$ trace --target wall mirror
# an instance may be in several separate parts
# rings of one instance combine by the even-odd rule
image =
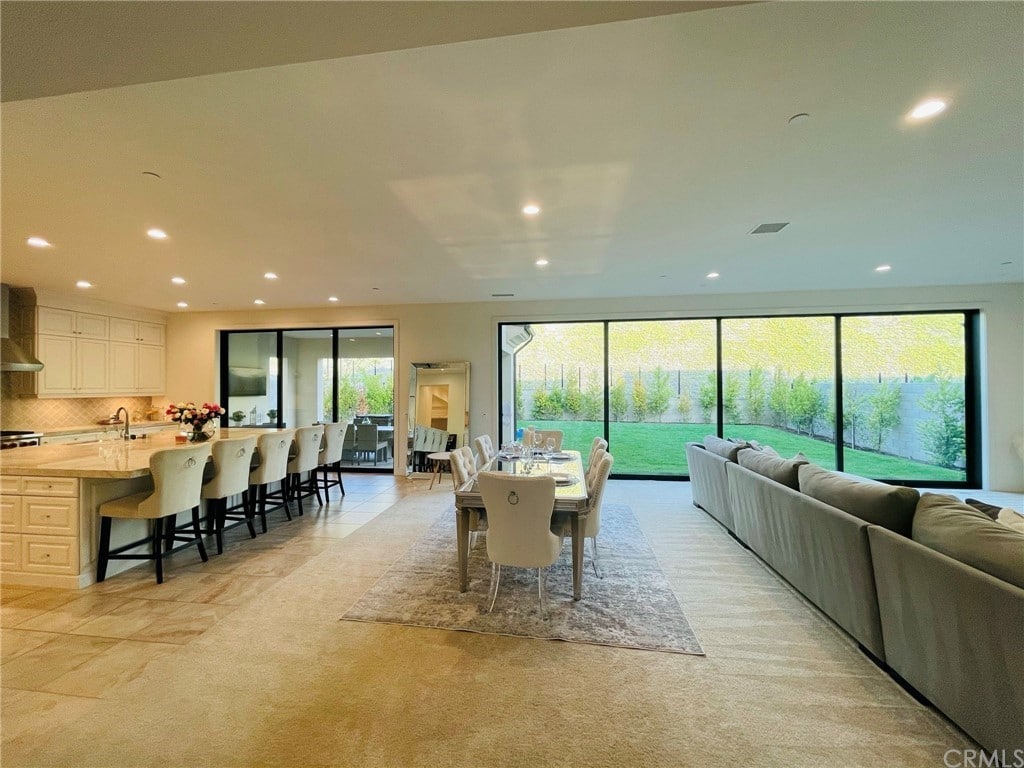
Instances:
[[[459,447],[468,444],[470,437],[469,410],[469,384],[470,362],[412,362],[409,375],[409,401],[407,415],[407,424],[409,436],[409,449],[408,472],[416,471],[424,457],[419,456],[414,440],[416,426],[443,431],[446,436],[444,445],[435,450],[446,450],[445,446]]]

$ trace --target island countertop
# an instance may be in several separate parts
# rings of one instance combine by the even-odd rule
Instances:
[[[96,442],[80,444],[58,444],[24,447],[2,451],[0,455],[0,475],[109,479],[122,479],[149,476],[149,459],[155,451],[183,447],[191,444],[176,442],[176,434],[163,433],[137,440]],[[242,428],[220,428],[211,441],[233,437],[257,436],[282,429]]]

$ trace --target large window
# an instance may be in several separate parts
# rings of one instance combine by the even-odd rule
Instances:
[[[285,329],[269,331],[226,331],[221,333],[221,402],[226,404],[228,426],[251,427],[299,427],[321,422],[348,421],[377,430],[379,440],[386,440],[390,447],[387,460],[377,462],[376,469],[393,468],[394,402],[394,333],[391,327],[363,328]],[[343,464],[360,465],[358,453],[350,449],[343,460]]]
[[[935,486],[978,484],[980,477],[972,425],[976,424],[972,354],[977,312],[853,316],[842,315],[582,322],[502,325],[501,394],[503,412],[501,441],[512,439],[515,428],[528,425],[564,431],[566,447],[586,452],[594,435],[605,435],[616,458],[616,476],[679,477],[688,474],[683,446],[708,434],[769,444],[786,458],[801,453],[818,465],[880,479]]]

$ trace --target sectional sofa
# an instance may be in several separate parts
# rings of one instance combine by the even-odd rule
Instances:
[[[800,456],[784,459],[769,448],[707,436],[704,442],[686,445],[694,501],[852,637],[876,662],[914,688],[987,750],[1024,750],[1024,534],[948,495],[927,493],[822,469]]]

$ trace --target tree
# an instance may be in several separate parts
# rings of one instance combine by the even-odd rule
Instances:
[[[789,410],[790,416],[798,431],[805,431],[808,436],[814,436],[815,422],[826,412],[826,404],[825,399],[815,381],[809,381],[801,372],[792,383],[789,400]]]
[[[688,423],[691,416],[692,406],[692,399],[688,390],[684,389],[679,395],[677,403],[677,409],[682,419],[683,423]]]
[[[900,424],[900,416],[899,411],[902,394],[901,389],[894,381],[883,381],[868,399],[871,410],[867,418],[867,426],[873,436],[876,450],[880,451],[887,433]]]
[[[723,409],[725,422],[731,424],[736,424],[739,420],[739,407],[740,381],[738,376],[734,371],[730,371],[725,374],[723,385]]]
[[[712,415],[716,407],[717,401],[717,380],[715,371],[711,371],[703,383],[699,386],[698,398],[703,418],[704,423],[711,423],[713,419]]]
[[[858,448],[857,432],[858,428],[863,428],[867,416],[868,396],[857,388],[852,386],[844,390],[843,401],[843,431],[850,430],[850,445],[854,448]]]
[[[771,413],[772,426],[785,427],[789,421],[790,413],[790,397],[791,389],[789,384],[780,372],[776,371],[768,400],[768,406]]]
[[[617,421],[622,421],[628,413],[629,407],[626,391],[626,384],[621,374],[617,379],[611,390],[609,400],[609,404],[612,420]]]
[[[642,376],[638,374],[634,380],[632,389],[633,409],[634,417],[637,422],[641,422],[645,421],[649,413],[649,406],[646,388],[643,382]]]
[[[940,377],[935,388],[927,392],[920,400],[920,407],[933,416],[920,424],[919,428],[926,450],[941,467],[954,468],[965,453],[964,394],[961,386],[948,377]]]
[[[753,367],[748,373],[746,400],[748,423],[753,424],[761,424],[763,420],[767,406],[766,374],[765,370],[759,367]]]
[[[582,396],[582,406],[581,410],[583,419],[589,421],[597,421],[601,419],[603,404],[603,400],[600,385],[595,381],[593,381]]]
[[[583,405],[582,396],[579,387],[578,380],[578,376],[575,372],[571,372],[568,378],[567,385],[564,396],[564,410],[572,420],[578,420],[581,414]]]
[[[652,386],[648,396],[648,410],[651,416],[657,418],[660,423],[663,414],[668,410],[672,394],[668,373],[659,366],[655,369],[652,379]]]
[[[360,393],[350,379],[340,379],[338,387],[338,400],[339,418],[344,419],[351,419],[355,415],[360,399]]]
[[[393,403],[394,395],[393,374],[379,376],[365,371],[362,375],[365,401],[368,413],[381,414],[388,414],[393,413]]]
[[[524,410],[523,391],[523,387],[520,382],[516,382],[514,386],[514,410],[517,420],[522,419],[525,414]]]
[[[531,413],[531,417],[535,419],[551,419],[556,418],[561,415],[561,408],[553,399],[551,394],[544,388],[539,388],[534,391]]]

